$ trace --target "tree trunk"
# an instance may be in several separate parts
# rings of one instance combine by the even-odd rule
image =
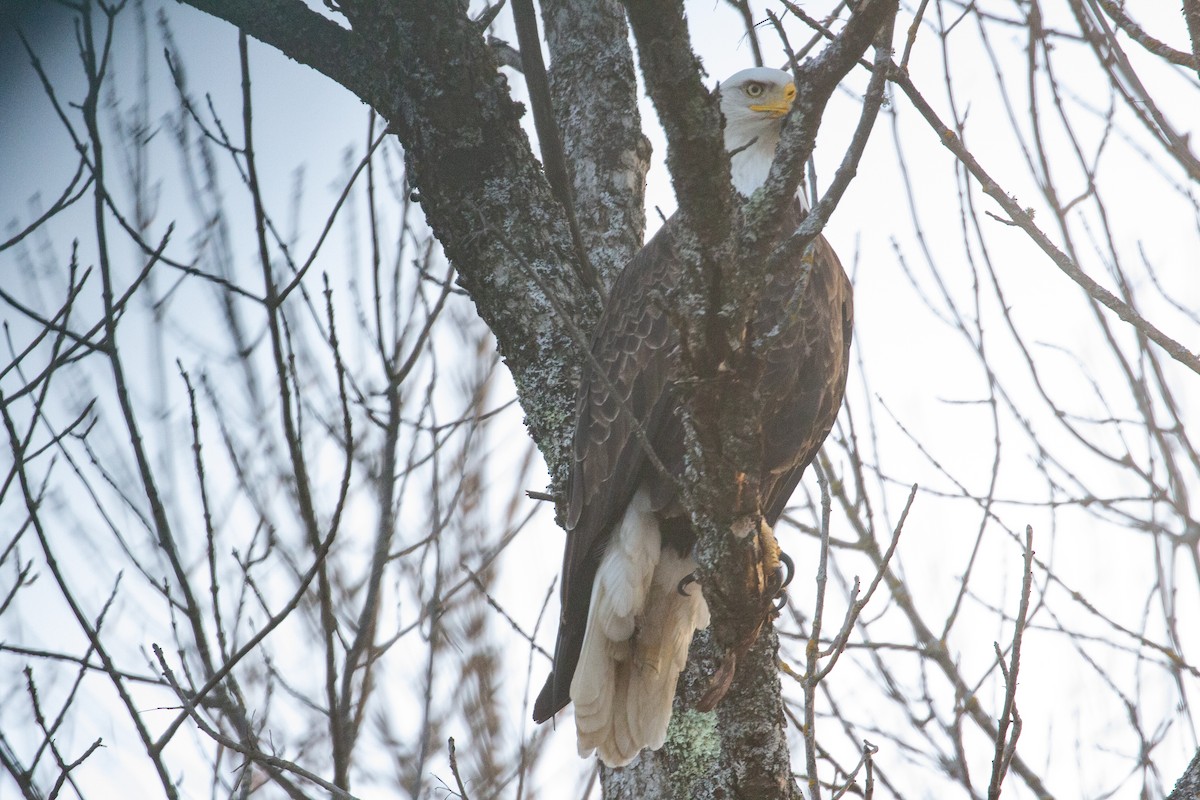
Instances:
[[[1200,749],[1197,752],[1183,774],[1176,783],[1174,789],[1165,800],[1200,800]]]

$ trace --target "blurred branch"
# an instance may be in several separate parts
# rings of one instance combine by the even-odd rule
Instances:
[[[764,62],[762,50],[758,37],[757,30],[749,0],[726,0],[727,4],[734,8],[742,18],[745,31],[742,39],[749,43],[755,66],[760,67],[764,66]]]
[[[448,738],[448,750],[449,764],[458,789],[458,797],[462,800],[469,800],[469,797],[464,786],[458,766],[454,737]]]
[[[13,779],[21,796],[27,800],[46,800],[45,796],[34,782],[32,770],[22,764],[18,756],[2,731],[0,731],[0,762],[6,771]]]
[[[166,679],[181,700],[189,705],[189,714],[199,730],[221,746],[244,756],[250,761],[266,767],[277,784],[294,800],[304,800],[307,796],[289,781],[282,773],[292,773],[323,788],[335,797],[345,800],[358,800],[355,796],[295,763],[244,745],[236,740],[221,733],[209,724],[189,701],[188,694],[179,683],[159,646],[154,644],[153,651]]]
[[[38,229],[60,212],[72,205],[84,195],[91,186],[92,180],[90,173],[81,185],[79,182],[88,166],[86,159],[81,159],[75,173],[58,199],[54,201],[46,211],[20,231],[5,241],[0,243],[0,253],[20,242],[31,233]]]
[[[1191,44],[1194,63],[1200,64],[1200,0],[1183,0],[1183,12]],[[1200,74],[1200,65],[1196,69]]]
[[[26,510],[56,587],[69,608],[76,623],[100,661],[138,734],[168,800],[178,800],[179,795],[160,755],[153,746],[150,735],[115,663],[77,599],[69,581],[59,567],[41,518],[39,498],[35,496],[24,456],[25,447],[21,442],[7,404],[0,395],[0,413],[12,447],[15,467]]]

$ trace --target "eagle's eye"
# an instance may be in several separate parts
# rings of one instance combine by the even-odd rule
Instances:
[[[765,89],[764,83],[756,82],[749,82],[744,86],[744,91],[749,98],[758,98],[764,93]]]

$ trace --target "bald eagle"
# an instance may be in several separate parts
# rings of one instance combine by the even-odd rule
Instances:
[[[534,705],[534,720],[543,722],[574,701],[579,753],[584,757],[595,751],[607,766],[625,766],[644,748],[657,749],[664,743],[676,686],[694,632],[709,625],[708,608],[698,583],[681,592],[680,584],[697,566],[690,553],[696,537],[676,489],[683,472],[684,438],[672,376],[679,359],[679,336],[661,303],[664,291],[678,284],[683,268],[672,247],[673,218],[629,263],[615,283],[591,347],[593,357],[581,378],[566,507],[567,538],[561,589],[562,609],[552,671]],[[810,246],[811,272],[794,333],[764,355],[761,507],[767,523],[774,526],[801,476],[832,427],[844,393],[851,333],[852,289],[839,260],[826,241],[820,237]],[[766,179],[795,88],[788,72],[757,67],[736,73],[719,87],[725,145],[730,154],[733,186],[740,195],[748,198]],[[752,324],[766,328],[782,313],[804,271],[802,255],[760,293]],[[793,231],[806,212],[799,196],[787,212]],[[648,457],[637,431],[640,425],[666,473]]]

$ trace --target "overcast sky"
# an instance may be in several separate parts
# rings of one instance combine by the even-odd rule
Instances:
[[[897,103],[896,116],[882,115],[855,181],[825,233],[856,281],[856,357],[861,357],[870,385],[852,375],[847,397],[858,410],[879,399],[898,422],[879,417],[881,470],[896,469],[892,512],[909,482],[952,494],[958,489],[929,463],[934,460],[977,493],[984,492],[993,472],[986,375],[963,340],[921,298],[945,312],[940,290],[971,308],[976,277],[962,265],[962,223],[958,203],[960,182],[947,151],[906,103]],[[310,246],[341,185],[347,149],[362,154],[368,110],[357,98],[321,75],[253,42],[257,133],[268,202],[284,217],[300,165],[306,190],[300,240]],[[986,296],[977,310],[992,331],[1001,328],[1007,310],[1049,365],[1042,377],[1050,393],[1072,402],[1077,413],[1128,415],[1132,408],[1107,408],[1089,393],[1089,371],[1111,367],[1082,294],[1019,232],[989,219],[989,255],[999,268],[1006,306]],[[1146,136],[1123,109],[1101,172],[1118,243],[1124,252],[1145,254],[1172,300],[1193,312],[1200,308],[1200,240],[1195,202],[1157,201],[1180,176],[1168,167],[1163,175],[1137,154]],[[74,171],[73,149],[11,30],[0,29],[0,227],[31,220],[30,196],[39,194],[42,208],[60,192]],[[1129,595],[1103,609],[1136,629],[1153,559],[1129,532],[1098,526],[1086,516],[1053,517],[1046,509],[1013,503],[997,510],[1010,529],[1056,530],[1055,546],[1071,552],[1058,569],[1088,596]],[[1058,241],[1051,216],[1030,175],[996,89],[996,72],[974,35],[965,29],[947,45],[955,51],[955,103],[968,120],[966,141],[982,162]],[[974,540],[962,532],[978,526],[974,508],[917,504],[902,552],[906,571],[935,604],[952,595]],[[1068,698],[1054,719],[1028,717],[1027,740],[1037,752],[1058,753],[1083,730],[1120,724],[1123,707],[1088,708],[1088,687],[1073,673],[1056,669],[1057,651],[1031,652],[1022,687],[1031,698]],[[215,107],[232,120],[240,113],[236,35],[231,27],[178,4],[166,4],[194,93],[211,93]],[[65,103],[79,101],[82,87],[69,13],[51,3],[9,3]],[[543,511],[536,529],[513,544],[510,563],[534,565],[502,583],[500,598],[518,619],[532,620],[557,569],[561,534]],[[689,4],[696,46],[712,82],[753,63],[736,17],[712,1]],[[865,76],[858,71],[832,101],[818,142],[818,187],[827,186],[855,123]],[[1033,466],[1038,456],[1017,431],[1017,420],[1004,419],[1001,435],[1011,437],[998,494],[1023,501],[1044,499],[1043,483]],[[1139,58],[1180,130],[1194,134],[1200,115],[1169,100],[1195,84],[1195,78]],[[675,208],[663,161],[665,147],[647,100],[641,111],[656,152],[647,199],[650,223]],[[163,140],[152,149],[163,178],[157,233],[172,219],[190,216],[169,144]],[[940,113],[949,114],[937,44],[930,33],[915,50],[912,72]],[[1143,280],[1138,287],[1145,309],[1171,334],[1184,339],[1196,328]],[[1072,54],[1063,53],[1064,79],[1077,106],[1106,109],[1108,93],[1090,74],[1071,75]],[[1025,32],[1002,30],[994,45],[1010,88],[1020,88]],[[137,73],[134,16],[126,10],[116,45],[115,73],[129,87]],[[991,353],[1019,398],[1036,393],[1013,344],[1000,342]],[[916,236],[893,135],[898,130],[928,248],[941,273],[926,267]],[[1176,4],[1141,4],[1146,24],[1184,49]],[[985,583],[996,601],[1012,600],[1015,554],[997,545],[995,579]],[[1166,775],[1177,775],[1195,746],[1195,731],[1173,729],[1172,747],[1161,749]],[[1168,362],[1181,408],[1193,423],[1200,408],[1196,379]],[[161,52],[151,49],[151,94],[160,113],[169,106],[172,90]],[[1081,448],[1040,417],[1030,420],[1054,446],[1069,452]],[[1181,587],[1178,601],[1190,620],[1200,619],[1196,581]],[[1116,495],[1123,490],[1122,472],[1099,469],[1088,478]],[[1080,188],[1066,150],[1050,154],[1066,187]],[[1080,250],[1096,257],[1084,269],[1109,286],[1103,255],[1085,239]],[[964,657],[987,661],[997,630],[988,629],[980,651]],[[557,749],[569,755],[573,746],[569,725],[559,725]],[[0,280],[8,280],[15,266],[0,253]],[[1184,630],[1196,656],[1200,625]],[[567,760],[557,768],[574,777],[581,765]],[[980,208],[997,213],[997,205],[976,193]],[[508,436],[521,438],[514,410]],[[921,442],[929,457],[921,457],[911,438]],[[1129,332],[1113,319],[1119,339]],[[322,268],[337,269],[332,254]],[[87,216],[83,203],[71,213]]]

